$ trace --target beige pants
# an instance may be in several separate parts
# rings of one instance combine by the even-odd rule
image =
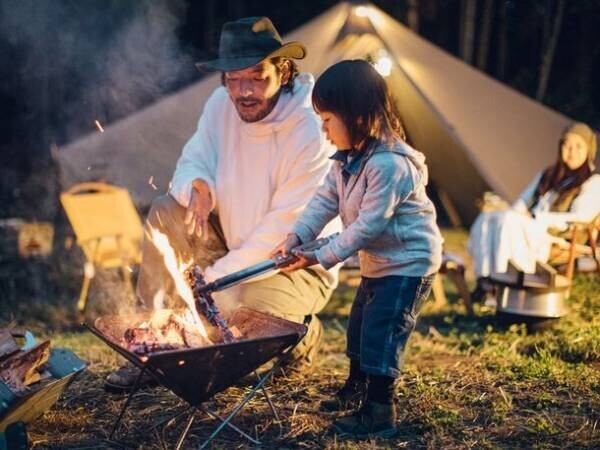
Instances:
[[[164,265],[162,256],[147,236],[150,228],[154,228],[168,236],[170,244],[178,257],[185,261],[192,259],[197,264],[204,268],[228,252],[216,216],[211,216],[207,242],[197,237],[188,235],[184,223],[185,208],[180,205],[169,195],[164,195],[154,200],[145,224],[145,235],[142,250],[142,258],[137,287],[138,297],[149,307],[176,306],[180,301],[174,290],[174,284]],[[286,273],[278,273],[265,279],[247,282],[213,294],[218,306],[225,310],[239,306],[243,306],[271,314],[297,322],[302,322],[307,315],[314,315],[322,309],[330,298],[332,291],[315,272],[309,269]]]

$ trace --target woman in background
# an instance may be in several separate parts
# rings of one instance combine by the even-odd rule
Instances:
[[[595,171],[594,161],[597,149],[596,136],[593,130],[583,123],[574,123],[565,130],[559,142],[557,159],[553,165],[538,173],[510,209],[502,211],[482,212],[477,218],[471,228],[468,247],[473,259],[475,274],[477,278],[477,286],[473,295],[475,300],[480,300],[492,289],[487,279],[492,273],[506,272],[509,259],[524,272],[531,273],[535,271],[536,261],[547,262],[551,255],[551,244],[561,239],[556,236],[561,232],[566,230],[570,221],[591,221],[600,211],[600,177]]]

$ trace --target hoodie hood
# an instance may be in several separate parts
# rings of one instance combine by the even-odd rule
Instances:
[[[389,151],[407,157],[416,169],[419,177],[418,182],[425,186],[428,182],[428,169],[425,163],[425,157],[423,153],[413,148],[405,142],[399,141],[393,147],[383,146],[378,146],[374,151],[374,153]]]
[[[252,135],[263,135],[280,131],[284,129],[296,126],[299,122],[306,118],[314,116],[314,112],[312,108],[311,97],[312,90],[315,82],[313,76],[308,73],[301,73],[296,78],[294,84],[293,92],[282,92],[273,110],[263,119],[257,122],[248,123],[239,119],[241,123],[241,128],[244,133]]]

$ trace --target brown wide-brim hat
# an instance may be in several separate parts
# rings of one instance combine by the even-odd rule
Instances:
[[[244,69],[255,65],[267,58],[276,57],[283,57],[297,59],[303,59],[306,54],[306,48],[298,42],[291,42],[283,44],[280,36],[270,19],[266,17],[248,17],[232,22],[228,22],[223,25],[220,38],[218,58],[211,60],[196,63],[196,67],[202,71],[235,71]]]

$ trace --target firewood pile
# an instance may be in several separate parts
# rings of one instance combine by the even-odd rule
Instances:
[[[16,339],[25,338],[25,330],[13,328],[0,328],[0,379],[10,388],[13,393],[21,395],[27,393],[32,387],[38,383],[42,384],[45,380],[49,380],[53,378],[46,366],[50,355],[50,341],[46,340],[26,350],[22,350]]]

